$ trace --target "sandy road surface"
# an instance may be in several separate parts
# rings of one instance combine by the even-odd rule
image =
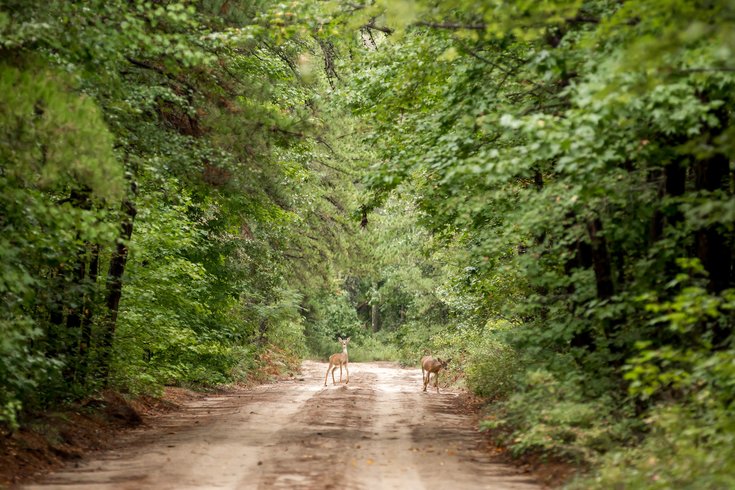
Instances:
[[[493,489],[531,490],[539,488],[526,476],[518,474],[513,468],[494,461],[480,449],[481,438],[474,429],[472,420],[457,411],[457,393],[421,393],[421,372],[417,369],[403,369],[388,363],[350,363],[350,385],[323,387],[326,364],[306,361],[303,366],[303,378],[258,387],[254,389],[206,399],[171,417],[157,429],[128,433],[118,450],[108,451],[51,476],[42,484],[23,487],[31,489],[207,489],[211,488],[238,489],[304,488],[313,489]]]

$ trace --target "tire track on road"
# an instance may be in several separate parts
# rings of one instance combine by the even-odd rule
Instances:
[[[539,490],[538,486],[511,466],[496,462],[481,447],[484,437],[477,432],[475,420],[463,412],[458,392],[426,393],[421,391],[420,369],[403,369],[392,363],[352,363],[350,384],[322,387],[327,364],[305,361],[302,377],[211,398],[192,404],[184,411],[172,414],[157,428],[132,434],[115,450],[96,455],[49,477],[43,483],[24,487],[29,489],[98,490],[231,489],[257,490],[276,489],[444,489]]]
[[[270,457],[262,462],[263,469],[259,489],[281,488],[352,488],[347,470],[354,463],[350,461],[352,454],[351,448],[372,437],[372,406],[376,400],[374,391],[365,387],[374,384],[375,375],[371,373],[353,373],[350,385],[328,386],[306,401],[290,422],[276,434]],[[307,377],[312,379],[319,369],[311,368]]]

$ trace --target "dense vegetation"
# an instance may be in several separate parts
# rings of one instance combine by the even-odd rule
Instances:
[[[639,1],[475,2],[393,2],[361,14],[368,48],[352,67],[354,74],[345,94],[346,105],[371,125],[366,139],[377,157],[367,179],[372,193],[363,206],[377,209],[394,198],[409,204],[424,236],[401,233],[416,240],[405,251],[421,249],[425,256],[415,258],[422,281],[406,280],[412,268],[403,259],[396,270],[384,270],[383,298],[401,299],[385,308],[410,306],[395,338],[413,355],[423,347],[446,351],[462,361],[470,388],[498,399],[484,425],[506,440],[514,453],[535,452],[602,466],[600,472],[579,487],[729,488],[735,484],[733,413],[735,352],[733,334],[735,299],[733,267],[734,179],[733,68],[735,11],[731,2]]]
[[[326,79],[313,76],[305,54],[319,51],[318,41],[304,28],[290,31],[267,6],[214,2],[105,2],[4,2],[0,18],[0,161],[0,253],[3,266],[0,278],[0,421],[14,428],[20,414],[82,397],[108,386],[133,393],[155,391],[164,384],[218,384],[257,375],[259,361],[289,366],[305,353],[303,309],[311,297],[331,285],[331,267],[349,247],[348,238],[359,225],[349,219],[352,180],[335,156],[318,91]]]
[[[336,335],[352,335],[351,359],[396,358],[413,365],[424,351],[448,355],[469,388],[493,401],[483,425],[517,454],[530,452],[577,462],[595,469],[574,484],[581,488],[727,488],[735,486],[735,347],[732,340],[735,321],[735,122],[735,3],[723,1],[416,1],[255,3],[230,1],[154,2],[113,0],[104,2],[4,2],[0,17],[1,259],[0,420],[12,428],[24,412],[86,395],[107,386],[132,393],[153,391],[165,384],[218,384],[256,374],[259,365],[332,352]]]

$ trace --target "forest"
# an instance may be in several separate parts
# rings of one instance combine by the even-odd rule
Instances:
[[[735,77],[735,3],[731,0],[299,0],[280,2],[269,0],[0,0],[0,437],[19,429],[40,412],[112,389],[129,397],[159,394],[164,386],[207,387],[262,380],[278,372],[295,372],[303,358],[326,359],[342,336],[351,336],[350,361],[389,360],[417,366],[424,351],[453,358],[446,381],[467,388],[488,402],[480,427],[518,458],[528,454],[580,467],[569,488],[735,488]]]

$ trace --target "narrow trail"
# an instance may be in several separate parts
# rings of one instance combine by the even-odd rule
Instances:
[[[350,363],[350,385],[322,387],[327,364],[306,361],[303,365],[303,377],[221,396],[210,397],[169,418],[156,429],[127,434],[117,450],[107,451],[50,476],[42,483],[22,487],[29,489],[250,489],[293,488],[316,489],[456,489],[529,490],[542,488],[512,467],[495,461],[481,449],[482,439],[470,417],[461,413],[456,392],[421,392],[421,370],[401,368],[391,363]]]

